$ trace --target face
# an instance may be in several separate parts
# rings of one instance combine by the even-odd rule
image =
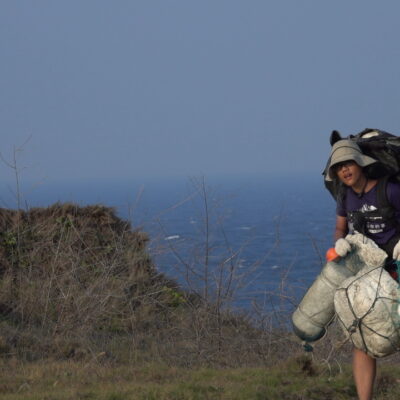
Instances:
[[[362,169],[354,160],[350,160],[339,163],[334,166],[334,169],[337,175],[341,182],[342,182],[347,186],[354,187],[360,184],[364,179],[364,174]]]

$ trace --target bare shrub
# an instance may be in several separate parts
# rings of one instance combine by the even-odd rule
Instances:
[[[285,273],[282,278],[282,283],[276,292],[268,294],[275,308],[264,309],[254,302],[254,309],[245,309],[238,306],[240,296],[246,286],[250,284],[269,253],[246,268],[241,267],[242,252],[247,243],[237,246],[231,244],[224,225],[225,219],[225,209],[215,192],[207,186],[204,179],[192,179],[193,192],[187,198],[197,216],[193,234],[189,234],[182,238],[168,231],[160,218],[158,222],[161,230],[161,238],[177,238],[177,240],[161,241],[160,247],[155,249],[153,253],[161,252],[164,256],[168,251],[170,256],[168,262],[172,263],[178,276],[192,296],[185,303],[185,312],[180,314],[181,322],[173,327],[173,333],[166,337],[160,352],[166,351],[165,357],[172,359],[174,363],[187,364],[191,365],[201,363],[226,366],[267,365],[302,351],[301,347],[290,332],[287,304],[295,302],[288,294]],[[277,234],[272,249],[279,245],[279,226],[277,226]],[[246,293],[250,292],[248,287]]]
[[[46,208],[34,208],[26,212],[0,209],[1,240],[0,245],[0,312],[15,336],[9,339],[20,353],[26,347],[37,348],[32,357],[42,356],[57,350],[61,338],[73,342],[90,342],[99,334],[122,333],[132,333],[145,323],[153,315],[159,315],[163,307],[168,307],[173,301],[168,290],[175,290],[176,284],[157,273],[146,250],[147,237],[143,232],[131,230],[129,223],[118,218],[112,209],[101,206],[78,207],[72,204],[56,205]],[[36,340],[36,344],[24,344],[23,333],[29,331],[29,343]]]

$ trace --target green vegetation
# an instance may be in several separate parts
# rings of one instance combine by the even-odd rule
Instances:
[[[178,368],[161,364],[145,364],[139,367],[96,362],[58,361],[51,361],[31,363],[20,363],[14,360],[4,361],[0,364],[2,380],[0,387],[0,398],[6,400],[37,400],[41,399],[68,400],[82,399],[123,400],[133,399],[148,400],[175,400],[179,399],[198,400],[211,399],[242,400],[257,399],[280,400],[284,399],[297,400],[303,399],[312,400],[342,400],[355,398],[355,390],[349,365],[340,372],[314,366],[304,356],[267,368],[247,368],[225,369],[198,368],[192,369]],[[400,367],[383,366],[378,377],[378,388],[375,399],[380,400],[393,400],[399,398],[400,388],[397,377],[400,371]]]

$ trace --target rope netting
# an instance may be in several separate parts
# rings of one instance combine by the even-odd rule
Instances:
[[[348,284],[336,290],[335,305],[338,319],[355,346],[374,357],[380,357],[388,355],[400,350],[400,318],[399,314],[400,306],[400,286],[383,267],[375,267],[358,273]]]

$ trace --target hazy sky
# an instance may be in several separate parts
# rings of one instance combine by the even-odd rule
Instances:
[[[332,128],[351,134],[367,127],[379,128],[400,134],[400,1],[345,0],[330,1],[314,0],[146,0],[140,1],[62,0],[0,0],[0,100],[1,154],[8,159],[12,158],[14,149],[30,138],[19,159],[27,179],[55,181],[72,180],[120,180],[152,177],[268,173],[276,176],[293,172],[320,174],[329,153],[328,137]],[[11,174],[4,165],[0,170],[4,180]]]

